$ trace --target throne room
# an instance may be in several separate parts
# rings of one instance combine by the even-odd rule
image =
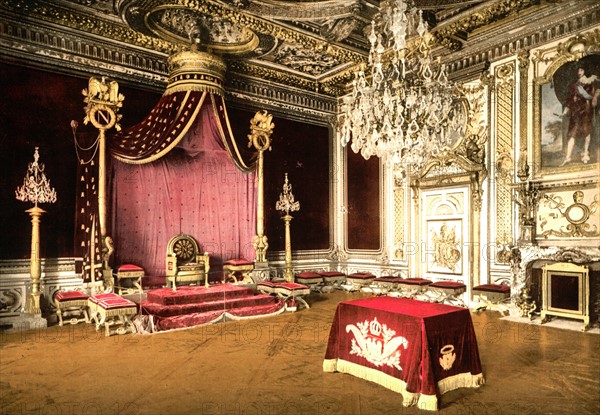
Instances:
[[[600,30],[600,2],[591,0],[0,0],[0,229],[0,414],[265,414],[600,414]]]

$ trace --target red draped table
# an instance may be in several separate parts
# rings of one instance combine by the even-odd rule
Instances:
[[[476,339],[469,310],[464,308],[409,299],[382,296],[342,302],[338,306],[331,329],[323,367],[324,371],[348,373],[379,384],[402,394],[404,406],[418,405],[421,409],[438,410],[438,396],[448,391],[463,387],[478,387],[484,383]]]

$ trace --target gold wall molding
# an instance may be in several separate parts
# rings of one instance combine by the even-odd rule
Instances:
[[[452,79],[475,77],[484,69],[484,62],[492,63],[510,57],[522,50],[531,50],[573,34],[592,28],[600,23],[600,3],[594,0],[580,0],[562,1],[557,5],[564,7],[565,13],[550,1],[537,0],[538,4],[543,2],[546,6],[521,22],[515,22],[516,27],[514,33],[507,33],[506,28],[500,27],[494,31],[482,35],[480,39],[474,35],[469,39],[476,39],[481,41],[470,43],[469,46],[454,53],[447,60],[448,70]],[[459,22],[456,22],[456,29],[460,28]],[[497,43],[498,39],[503,39],[502,43]],[[560,13],[560,19],[555,18]],[[492,38],[496,43],[490,43]]]
[[[145,35],[113,21],[98,18],[97,16],[89,15],[55,4],[38,0],[1,0],[0,5],[1,8],[17,13],[22,16],[34,16],[39,20],[57,24],[98,36],[107,38],[155,51],[169,54],[175,51],[172,45],[165,41],[157,38]]]
[[[503,0],[475,10],[467,16],[455,22],[446,25],[442,28],[438,29],[433,32],[437,42],[451,50],[459,50],[462,46],[461,38],[465,38],[469,34],[480,28],[517,13],[522,12],[530,7],[539,5],[540,0]]]
[[[529,75],[528,71],[530,66],[530,54],[528,50],[521,50],[517,55],[519,82],[519,114],[520,136],[521,138],[519,144],[520,154],[527,151],[528,145],[527,138],[526,140],[528,129],[528,110],[527,106],[528,102],[528,83]]]
[[[535,70],[534,80],[537,85],[546,83],[551,81],[552,76],[560,66],[566,63],[578,60],[588,55],[595,53],[600,53],[600,29],[596,29],[585,33],[579,34],[570,38],[564,42],[560,42],[554,47],[534,51],[532,59]]]

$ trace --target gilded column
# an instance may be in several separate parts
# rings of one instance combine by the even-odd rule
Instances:
[[[30,266],[31,291],[27,299],[25,312],[29,314],[41,314],[40,301],[40,297],[41,293],[40,289],[41,269],[40,254],[39,256],[40,242],[39,230],[42,215],[46,211],[36,206],[25,211],[31,216],[32,230]]]
[[[88,88],[82,91],[86,105],[84,109],[86,114],[84,124],[91,122],[93,126],[99,130],[98,147],[98,159],[98,218],[101,238],[102,264],[102,271],[105,287],[112,289],[113,285],[112,270],[109,265],[109,258],[113,251],[112,240],[107,234],[106,224],[107,220],[106,179],[106,131],[114,127],[119,132],[121,128],[118,122],[122,116],[118,112],[121,107],[124,96],[118,92],[120,87],[116,81],[108,81],[104,76],[100,79],[91,77],[88,83]],[[92,251],[90,258],[94,255]],[[97,288],[93,286],[93,291]]]
[[[258,196],[257,211],[257,233],[254,239],[253,245],[256,252],[255,266],[258,268],[266,268],[268,264],[266,257],[266,252],[268,248],[267,236],[264,233],[264,158],[263,154],[266,149],[270,150],[271,137],[274,127],[272,120],[272,116],[265,111],[261,111],[256,113],[250,123],[250,128],[251,132],[248,136],[249,142],[248,147],[253,146],[258,152],[257,171],[258,181],[257,198]]]

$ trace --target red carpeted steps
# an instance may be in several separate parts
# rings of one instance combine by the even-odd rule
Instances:
[[[161,288],[147,292],[147,299],[141,302],[142,313],[152,316],[156,330],[166,330],[176,328],[189,327],[219,320],[225,317],[238,318],[271,314],[283,310],[283,304],[275,297],[265,294],[259,294],[252,288],[227,284],[217,284],[207,288],[199,286],[188,286],[178,287],[176,292],[169,288]]]

